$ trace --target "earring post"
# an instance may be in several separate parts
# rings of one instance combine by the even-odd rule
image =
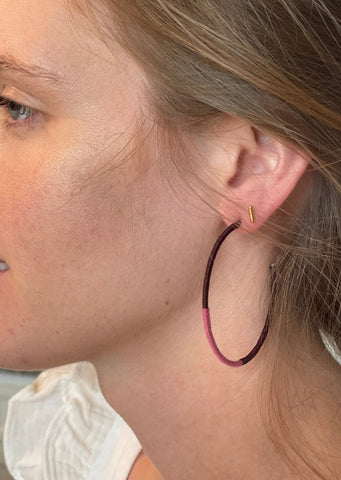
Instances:
[[[250,219],[251,223],[254,223],[254,218],[252,208],[252,206],[250,206],[248,207],[249,211]]]

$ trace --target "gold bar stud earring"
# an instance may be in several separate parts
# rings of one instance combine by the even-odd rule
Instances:
[[[250,206],[248,207],[249,211],[250,219],[251,223],[254,223],[254,218],[252,210],[252,206]]]

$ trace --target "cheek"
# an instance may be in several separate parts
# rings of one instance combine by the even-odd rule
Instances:
[[[15,318],[21,317],[27,318],[29,312],[35,311],[38,318],[52,318],[51,311],[70,311],[75,308],[74,298],[82,299],[84,305],[92,299],[89,295],[94,281],[94,271],[100,286],[102,267],[100,262],[108,264],[108,255],[113,258],[112,252],[124,250],[124,237],[122,226],[126,223],[125,212],[115,206],[115,195],[122,199],[123,185],[121,191],[116,182],[109,193],[104,191],[109,188],[99,181],[89,187],[80,176],[89,179],[89,175],[79,167],[79,161],[70,155],[48,169],[37,171],[32,169],[24,174],[11,177],[11,182],[3,182],[5,187],[0,193],[0,216],[2,224],[0,235],[0,255],[10,266],[6,280],[2,285],[1,304],[7,303]]]
[[[97,329],[96,321],[112,311],[109,301],[113,294],[109,292],[116,279],[111,271],[116,265],[122,273],[121,265],[129,249],[124,227],[127,223],[126,213],[117,201],[118,208],[114,208],[116,193],[122,200],[123,189],[112,193],[111,198],[98,183],[97,191],[78,188],[66,178],[72,175],[45,177],[44,184],[41,175],[39,183],[32,174],[21,178],[3,193],[6,204],[2,203],[1,216],[3,227],[0,240],[0,255],[11,267],[2,279],[0,288],[1,328],[1,339],[0,366],[23,369],[40,369],[79,360],[97,342],[101,342],[103,337],[109,337],[104,323]]]
[[[59,244],[59,251],[65,240],[71,238],[73,233],[78,233],[74,226],[70,224],[70,220],[76,216],[70,208],[63,208],[63,203],[67,203],[68,198],[67,191],[56,187],[53,183],[37,185],[26,177],[21,184],[13,185],[15,194],[7,193],[6,206],[1,216],[6,228],[6,233],[3,237],[4,246],[8,252],[8,261],[14,262],[11,266],[24,267],[25,263],[40,262],[43,269],[46,265],[49,258],[55,256],[55,247]]]

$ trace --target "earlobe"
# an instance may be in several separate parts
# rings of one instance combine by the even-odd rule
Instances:
[[[223,201],[222,212],[229,212],[227,224],[233,221],[242,220],[238,232],[250,232],[261,227],[290,196],[309,165],[309,156],[301,153],[292,147],[288,147],[278,140],[262,133],[255,128],[251,127],[254,133],[254,142],[241,148],[238,159],[238,165],[235,176],[226,183],[227,197],[233,198],[234,202]],[[295,199],[298,210],[307,191],[296,192]],[[253,223],[250,220],[249,206],[252,206],[253,216]]]

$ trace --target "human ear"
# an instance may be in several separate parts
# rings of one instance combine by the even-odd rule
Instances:
[[[226,199],[221,201],[219,208],[225,221],[229,224],[233,221],[241,220],[242,224],[237,231],[251,232],[261,227],[269,218],[290,196],[309,165],[309,158],[307,154],[298,150],[288,144],[262,132],[253,126],[245,124],[239,128],[238,137],[239,141],[233,143],[232,152],[229,159],[233,167],[226,170],[226,175],[224,188],[228,197],[232,197],[233,201],[229,203]],[[251,223],[248,206],[252,206],[254,223]]]

